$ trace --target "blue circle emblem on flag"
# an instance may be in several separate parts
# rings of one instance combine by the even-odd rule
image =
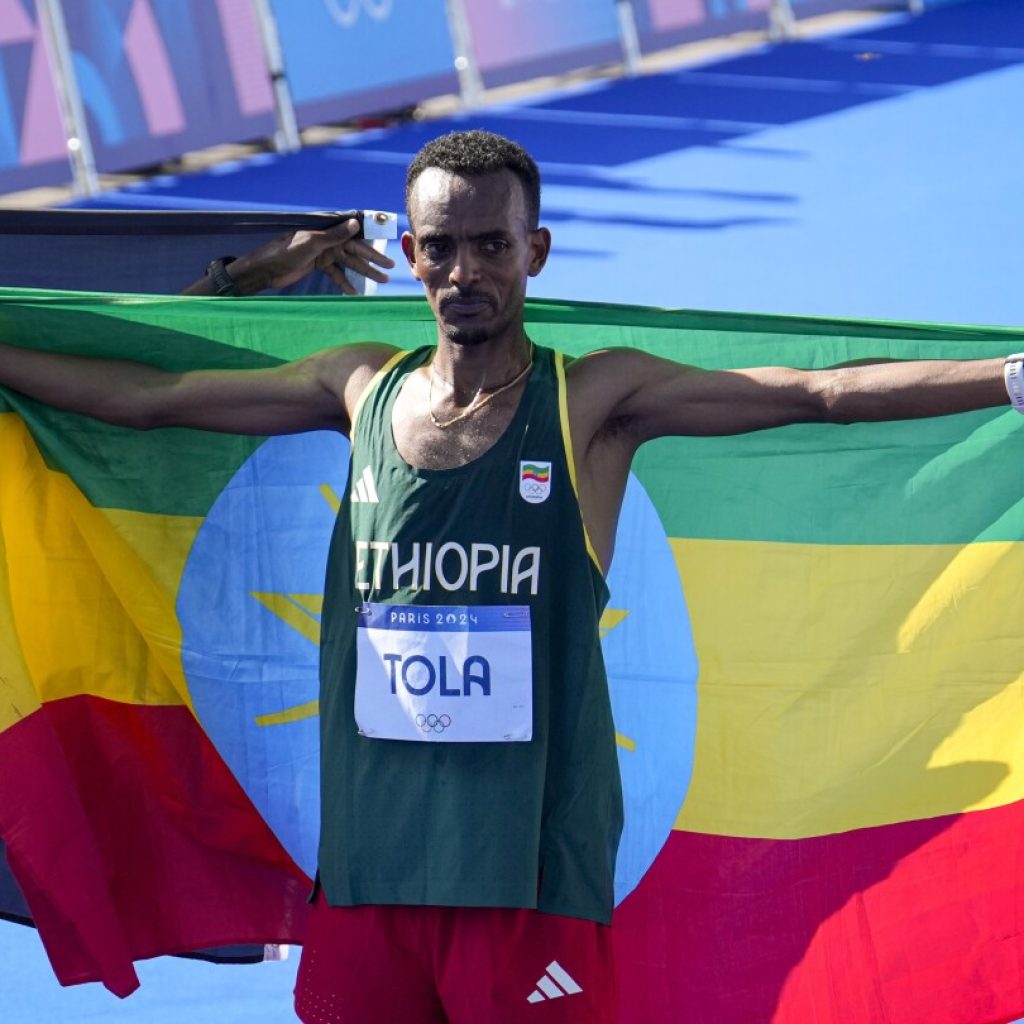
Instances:
[[[324,572],[337,508],[347,486],[348,442],[335,433],[321,432],[268,439],[241,467],[210,509],[193,545],[180,586],[177,607],[183,635],[182,660],[196,714],[224,760],[290,855],[310,876],[315,870],[319,823],[318,659]],[[608,580],[611,598],[601,626],[617,733],[626,815],[616,874],[617,902],[636,886],[667,839],[685,795],[692,767],[696,708],[696,657],[675,560],[656,511],[639,481],[630,476],[617,535],[615,561]]]
[[[185,568],[177,602],[183,637],[183,666],[196,713],[208,735],[257,808],[297,864],[310,875],[315,871],[319,828],[319,721],[317,709],[320,613],[327,554],[337,506],[347,484],[349,444],[342,436],[327,431],[269,439],[243,464],[211,508],[197,536]]]
[[[602,623],[602,644],[612,701],[625,806],[624,830],[616,864],[615,895],[618,904],[636,887],[667,840],[685,798],[692,771],[696,725],[698,665],[689,618],[675,559],[657,512],[640,481],[630,473],[619,520],[613,561],[608,577],[610,598]]]

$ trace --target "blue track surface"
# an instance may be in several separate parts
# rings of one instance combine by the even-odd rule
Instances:
[[[556,237],[552,260],[534,289],[538,295],[705,308],[1014,325],[1024,324],[1020,238],[1024,236],[1022,103],[1024,92],[1024,5],[1018,0],[976,0],[936,9],[917,19],[892,16],[857,34],[770,47],[733,59],[663,75],[590,86],[520,106],[369,134],[286,157],[267,156],[200,175],[159,179],[91,205],[400,209],[404,168],[410,155],[428,138],[451,128],[480,125],[519,139],[540,159],[545,180],[543,216]],[[56,987],[34,934],[0,922],[4,975],[21,983],[7,989],[4,1022],[96,1021],[269,1021],[288,1020],[295,963],[222,968],[171,959],[140,967],[144,989],[122,1005],[95,986],[68,992]],[[417,285],[400,271],[385,291],[409,292]]]
[[[536,295],[719,309],[1018,325],[1024,322],[1017,241],[1024,226],[1018,171],[1024,164],[1024,134],[1019,131],[1020,96],[1024,95],[1024,6],[1016,0],[979,0],[935,9],[921,18],[891,17],[855,34],[775,46],[709,65],[632,80],[595,84],[521,105],[365,134],[285,157],[268,155],[197,176],[165,178],[102,200],[103,205],[183,205],[401,208],[403,169],[420,144],[444,130],[473,126],[496,130],[519,140],[539,158],[545,180],[543,219],[554,231],[554,257],[534,287]],[[390,291],[416,290],[406,271],[397,271]]]

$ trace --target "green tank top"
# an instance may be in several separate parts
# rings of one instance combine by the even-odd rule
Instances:
[[[430,360],[432,347],[405,354],[370,386],[353,429],[349,492],[341,507],[330,549],[323,611],[321,656],[322,820],[318,875],[329,904],[396,904],[530,908],[608,923],[612,912],[614,863],[622,826],[622,801],[610,701],[597,626],[609,593],[583,530],[571,461],[562,356],[537,347],[533,369],[511,423],[491,449],[467,465],[447,470],[414,469],[397,453],[391,427],[394,402],[408,374]],[[532,660],[532,738],[525,742],[441,742],[372,738],[359,732],[354,713],[359,612],[370,601],[390,606],[529,606]]]

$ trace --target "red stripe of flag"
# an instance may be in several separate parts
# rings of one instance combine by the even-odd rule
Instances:
[[[186,707],[144,707],[80,695],[48,704],[0,734],[0,832],[7,846],[8,858],[62,985],[100,979],[115,994],[125,996],[138,986],[132,960],[226,945],[302,941],[310,882],[280,845]]]
[[[805,840],[740,839],[673,832],[646,878],[616,912],[614,927],[621,1005],[620,1024],[689,1020],[722,1024],[842,1024],[895,1021],[958,1024],[1012,1021],[1024,1015],[1024,905],[1020,883],[1024,828],[1024,802],[1004,807]]]

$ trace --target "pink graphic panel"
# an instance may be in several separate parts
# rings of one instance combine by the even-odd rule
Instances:
[[[216,0],[232,77],[240,110],[244,115],[256,115],[272,112],[274,103],[273,94],[259,31],[251,0]]]
[[[67,156],[66,139],[54,83],[54,77],[49,52],[40,37],[33,46],[20,143],[20,159],[22,164],[36,164],[59,160]]]
[[[704,0],[648,0],[648,5],[652,26],[659,31],[686,27],[701,23],[707,16]]]
[[[186,122],[172,67],[158,26],[148,0],[136,0],[125,28],[124,39],[125,51],[134,76],[150,133],[156,136],[174,134],[183,130]]]
[[[70,182],[71,169],[58,97],[54,67],[39,21],[36,0],[0,0],[0,193]]]
[[[620,28],[613,0],[496,0],[464,0],[474,54],[487,84],[516,80],[534,74],[553,72],[580,67],[596,61],[611,60],[621,55]]]
[[[265,138],[274,131],[273,97],[263,59],[256,16],[249,0],[91,0],[87,3],[64,0],[63,10],[98,169],[107,173],[141,167],[214,145]]]
[[[726,35],[745,30],[765,31],[768,26],[768,15],[774,0],[632,0],[636,14],[641,47],[644,51],[655,50],[681,42]],[[874,0],[807,0],[816,4],[856,7]]]
[[[19,0],[0,0],[0,46],[31,41],[35,35],[35,27],[25,12]]]

